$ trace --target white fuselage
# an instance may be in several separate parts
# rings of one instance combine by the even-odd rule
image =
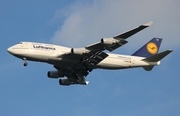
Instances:
[[[22,59],[25,58],[28,60],[35,61],[50,63],[50,64],[54,65],[58,63],[58,65],[65,66],[73,67],[74,66],[78,66],[78,63],[81,61],[76,61],[78,60],[74,58],[72,59],[61,59],[62,55],[67,54],[68,54],[71,52],[71,48],[56,45],[40,43],[28,42],[22,42],[20,43],[15,45],[9,48],[8,47],[8,52],[17,57]],[[149,62],[143,61],[144,57],[139,57],[126,55],[116,54],[107,53],[109,56],[96,65],[95,69],[96,68],[109,69],[120,69],[137,67],[141,67],[158,65],[160,64],[160,60],[159,62]]]

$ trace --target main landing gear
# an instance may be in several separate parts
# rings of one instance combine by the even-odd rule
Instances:
[[[25,57],[24,59],[23,57],[24,62],[24,66],[27,66],[28,64]]]

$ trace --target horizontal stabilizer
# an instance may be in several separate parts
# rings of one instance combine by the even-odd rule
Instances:
[[[146,58],[144,59],[143,60],[143,61],[152,62],[157,62],[164,58],[166,56],[174,50],[167,50],[165,51],[160,53]]]

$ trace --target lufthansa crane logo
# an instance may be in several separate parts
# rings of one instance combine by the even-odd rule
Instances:
[[[152,54],[156,54],[158,52],[158,48],[156,44],[152,42],[151,42],[149,43],[148,43],[146,47],[147,47],[148,52]]]

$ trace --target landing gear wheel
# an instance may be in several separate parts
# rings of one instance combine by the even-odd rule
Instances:
[[[26,62],[26,58],[23,58],[24,62],[24,66],[27,66],[29,64]]]
[[[28,65],[27,61],[25,64],[24,62],[24,66],[27,66]]]

